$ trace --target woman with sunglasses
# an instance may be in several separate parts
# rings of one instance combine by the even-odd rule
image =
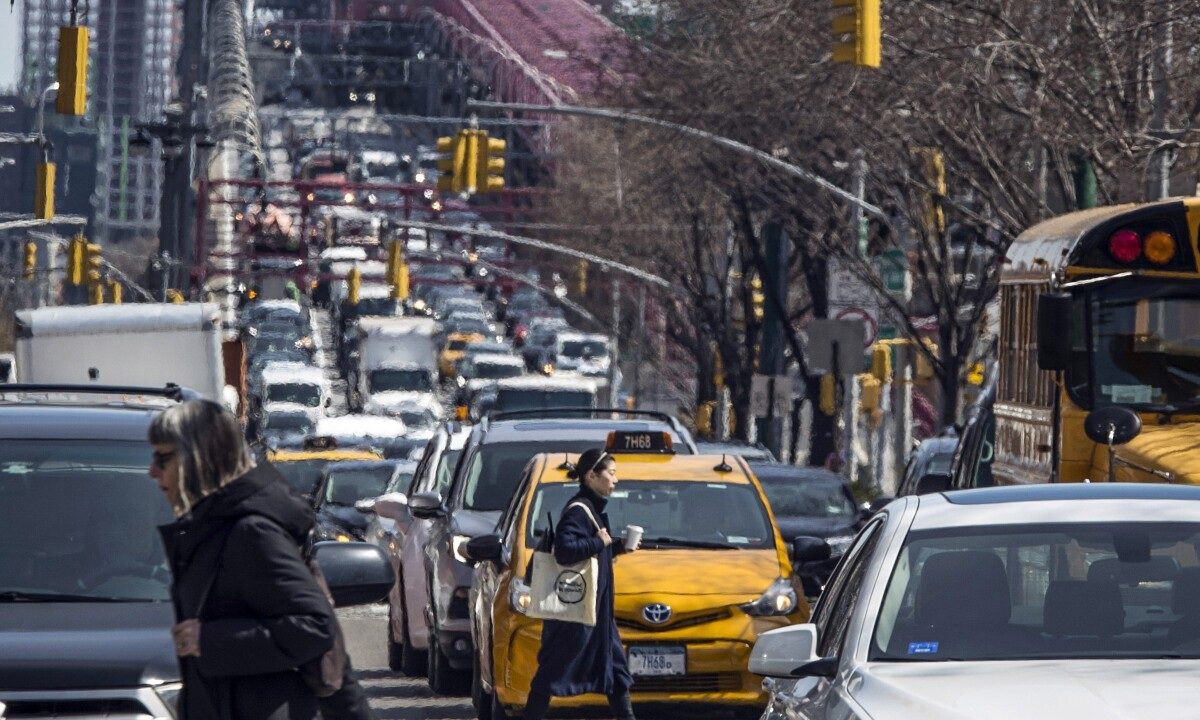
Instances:
[[[218,403],[194,399],[171,407],[154,418],[148,431],[153,450],[150,472],[174,509],[177,520],[160,528],[173,574],[172,594],[178,622],[171,630],[184,684],[178,708],[182,720],[310,720],[318,717],[318,700],[296,668],[319,659],[334,646],[336,615],[300,553],[313,523],[312,511],[290,489],[271,465],[255,466],[235,418]]]
[[[556,561],[564,565],[577,563],[592,557],[598,558],[596,610],[595,627],[555,620],[544,620],[538,662],[523,716],[524,720],[541,720],[547,712],[551,696],[572,696],[587,693],[605,694],[615,720],[634,720],[630,696],[632,681],[615,620],[612,563],[615,554],[633,551],[636,547],[626,548],[624,540],[612,538],[605,507],[618,482],[615,459],[603,450],[589,449],[583,453],[568,477],[580,481],[580,489],[568,502],[554,533],[553,548]]]

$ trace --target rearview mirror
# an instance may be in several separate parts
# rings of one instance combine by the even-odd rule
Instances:
[[[408,506],[413,516],[422,519],[432,519],[443,516],[446,512],[439,494],[435,492],[423,492],[414,494],[409,500]]]
[[[390,519],[394,521],[403,521],[408,505],[408,499],[404,493],[392,492],[381,496],[375,499],[374,511],[378,516]]]
[[[800,667],[819,659],[816,655],[817,639],[817,627],[812,624],[798,624],[765,632],[759,636],[753,647],[749,664],[749,671],[760,676],[783,678],[795,677],[792,672]]]
[[[385,599],[395,582],[395,577],[391,566],[381,549],[371,543],[326,541],[313,545],[313,557],[325,580],[333,597],[335,607],[345,607],[377,602]]]
[[[792,542],[792,558],[795,563],[815,562],[829,559],[831,555],[831,550],[827,542],[821,538],[809,536],[796,536]]]
[[[502,539],[498,534],[488,534],[473,538],[466,543],[464,554],[468,559],[478,562],[491,562],[499,564],[503,564],[504,547]]]
[[[1071,348],[1071,318],[1072,296],[1068,293],[1043,293],[1038,296],[1036,313],[1037,319],[1037,342],[1038,364],[1041,369],[1051,371],[1065,371],[1070,360]]]
[[[915,488],[915,495],[925,495],[943,492],[949,490],[951,485],[952,480],[950,475],[946,473],[939,473],[936,472],[923,475],[918,481]]]

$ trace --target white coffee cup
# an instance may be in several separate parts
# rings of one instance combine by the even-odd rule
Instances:
[[[626,527],[624,545],[625,550],[629,551],[636,550],[639,546],[645,530],[640,526],[630,524]]]

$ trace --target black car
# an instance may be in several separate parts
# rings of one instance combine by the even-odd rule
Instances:
[[[777,460],[771,450],[760,443],[739,442],[732,440],[721,442],[713,442],[709,441],[697,443],[700,454],[727,454],[741,457],[751,464],[758,463],[775,463]]]
[[[344,542],[350,540],[364,541],[369,518],[354,507],[359,501],[373,499],[383,494],[399,469],[395,461],[377,461],[343,461],[331,463],[325,467],[313,495],[313,506],[316,512],[316,535],[319,540],[335,540]]]
[[[170,594],[171,577],[157,527],[175,518],[162,492],[148,474],[151,451],[146,432],[155,414],[190,394],[178,388],[128,388],[9,385],[0,396],[0,700],[10,718],[64,716],[175,718],[181,678],[170,631],[176,620]],[[385,559],[368,546],[375,558],[334,557],[319,545],[316,554],[336,599],[346,600],[348,592],[366,596],[344,603],[354,604],[382,597],[393,580]],[[346,583],[352,573],[364,573],[355,584]]]
[[[904,474],[898,486],[896,496],[902,496],[918,494],[918,486],[924,478],[926,484],[933,483],[943,490],[950,487],[950,478],[955,452],[960,439],[951,432],[942,435],[926,439],[920,442],[909,457]]]
[[[830,547],[830,559],[805,563],[795,569],[803,583],[806,596],[816,598],[838,562],[847,549],[866,517],[866,512],[858,503],[848,483],[841,477],[825,469],[776,463],[750,463],[750,467],[759,479],[774,514],[783,539],[789,544],[798,535],[823,538]]]
[[[611,431],[670,433],[677,453],[695,454],[695,444],[686,429],[672,416],[655,412],[581,408],[557,410],[538,410],[492,413],[474,427],[445,496],[436,492],[415,493],[408,501],[409,510],[414,517],[432,521],[425,549],[428,596],[425,618],[429,633],[428,679],[431,690],[444,694],[462,688],[474,657],[467,600],[474,569],[462,553],[467,540],[493,531],[520,479],[522,470],[535,454],[547,452],[577,453],[604,445]]]

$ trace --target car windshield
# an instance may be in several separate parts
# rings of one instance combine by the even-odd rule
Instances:
[[[1200,569],[1195,548],[1200,547],[1199,523],[1079,523],[975,527],[910,533],[897,560],[876,623],[871,660],[912,661],[1052,659],[1200,658]]]
[[[375,393],[390,391],[418,391],[422,392],[433,391],[433,387],[429,376],[429,372],[421,369],[381,369],[370,372],[370,392]]]
[[[313,492],[320,478],[321,473],[330,461],[326,459],[312,459],[310,460],[284,461],[275,461],[271,464],[280,472],[291,489],[298,494],[305,495]]]
[[[481,363],[473,365],[473,377],[483,379],[500,379],[517,377],[523,374],[523,370],[522,366],[515,364],[489,363]]]
[[[763,549],[775,547],[774,531],[758,494],[751,485],[714,482],[636,480],[622,479],[610,498],[606,510],[613,530],[632,524],[644,527],[644,543],[647,549],[687,546],[728,546],[739,549]],[[579,489],[575,483],[547,483],[537,488],[528,514],[534,521],[527,524],[526,546],[535,544],[535,534],[545,530],[548,512],[556,523],[568,501]]]
[[[1089,377],[1086,365],[1081,362],[1086,354],[1083,348],[1083,328],[1090,327],[1093,361],[1091,382],[1096,403],[1151,406],[1183,406],[1200,402],[1200,337],[1195,330],[1200,324],[1200,300],[1194,289],[1168,285],[1154,290],[1139,283],[1117,289],[1107,288],[1086,294],[1087,302],[1075,302],[1075,337],[1076,359],[1070,379],[1072,387],[1085,395]]]
[[[760,481],[772,509],[777,516],[821,518],[826,519],[851,520],[856,519],[858,512],[854,504],[847,495],[844,486],[839,482],[785,478],[772,479],[760,477]]]
[[[598,340],[580,341],[563,341],[559,354],[566,357],[575,358],[588,358],[603,357],[607,355],[608,351],[607,343]]]
[[[106,601],[169,601],[170,576],[157,527],[175,519],[161,490],[147,472],[152,448],[145,442],[102,440],[7,440],[0,443],[0,602],[13,598],[49,600],[57,595],[76,600],[88,597]]]
[[[311,433],[314,427],[313,421],[305,414],[272,414],[264,417],[263,429],[279,433],[289,433],[306,435]]]
[[[487,335],[492,334],[492,329],[487,322],[481,319],[460,316],[456,316],[449,319],[446,324],[449,329],[454,332],[465,334]]]
[[[551,440],[485,444],[473,455],[466,471],[463,504],[466,509],[485,511],[497,511],[505,508],[520,479],[521,474],[529,460],[537,453],[578,453],[597,446],[598,440],[557,441]]]
[[[337,505],[353,506],[359,500],[376,497],[383,494],[394,471],[394,467],[385,465],[375,467],[338,470],[330,470],[323,495],[324,502]]]
[[[451,339],[447,344],[447,349],[453,351],[459,351],[464,349],[467,344],[467,340],[463,339]]]
[[[393,316],[400,314],[400,306],[396,301],[388,298],[360,298],[359,302],[354,312],[356,316]]]
[[[425,428],[436,424],[437,420],[436,416],[431,412],[427,410],[400,410],[396,416],[411,430]]]
[[[496,400],[493,409],[500,411],[564,408],[593,407],[595,398],[594,394],[588,391],[520,389],[502,388],[497,391]]]
[[[319,407],[321,400],[320,388],[315,385],[304,383],[277,383],[267,386],[267,402],[287,402],[296,403],[312,407]]]

